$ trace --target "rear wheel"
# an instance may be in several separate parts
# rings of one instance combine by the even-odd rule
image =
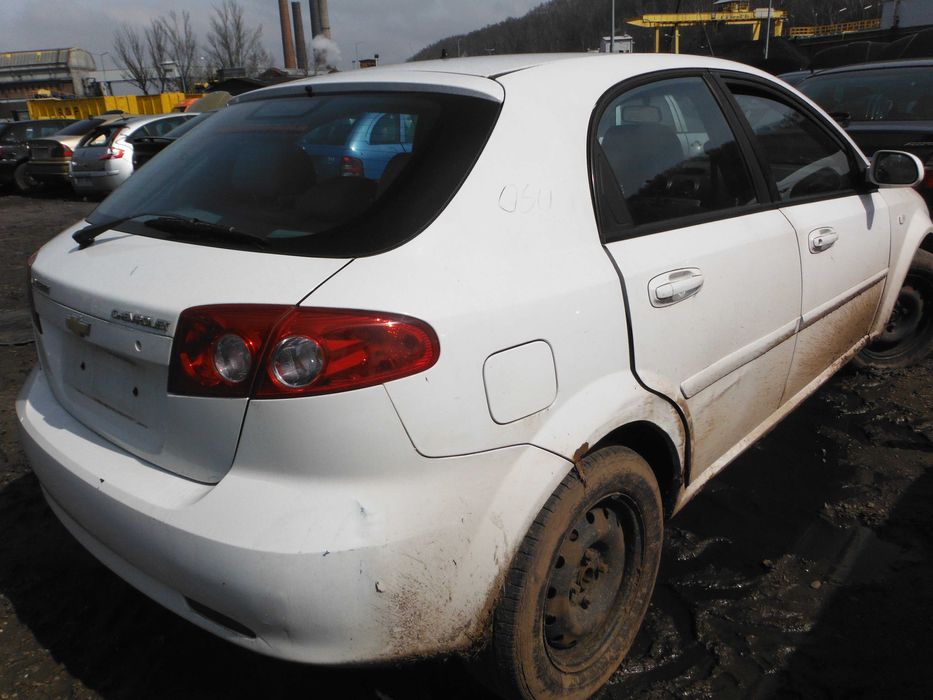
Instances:
[[[14,183],[17,190],[20,194],[27,194],[36,191],[41,188],[41,183],[27,173],[27,162],[23,162],[16,167],[13,174]]]
[[[883,334],[859,353],[852,363],[859,367],[890,368],[903,368],[922,361],[933,349],[933,254],[924,250],[917,250]]]
[[[540,512],[523,541],[508,574],[501,603],[494,616],[492,649],[499,689],[512,698],[588,698],[611,677],[629,649],[648,606],[655,581],[662,546],[663,520],[660,494],[649,465],[638,455],[627,448],[607,447],[588,456],[561,483]]]

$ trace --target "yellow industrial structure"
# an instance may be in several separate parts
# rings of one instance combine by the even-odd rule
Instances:
[[[640,17],[627,20],[627,24],[644,28],[653,28],[655,32],[655,53],[660,52],[661,29],[674,29],[674,53],[679,53],[680,45],[680,32],[682,28],[708,24],[745,25],[752,27],[752,40],[759,40],[762,36],[762,25],[769,23],[769,13],[772,34],[777,37],[782,35],[787,16],[785,11],[766,8],[751,9],[750,0],[720,0],[714,4],[714,9],[709,12],[644,14]]]
[[[791,38],[802,38],[838,35],[847,33],[881,29],[881,18],[872,19],[848,22],[814,26],[810,26],[792,27],[789,34]]]

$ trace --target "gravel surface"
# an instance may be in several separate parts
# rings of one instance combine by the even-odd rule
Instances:
[[[842,371],[764,440],[755,445],[668,524],[664,560],[650,611],[632,653],[599,698],[933,697],[933,556],[933,361],[918,367],[885,373]],[[128,698],[333,697],[383,700],[490,697],[473,684],[456,659],[385,669],[328,670],[278,662],[233,647],[175,617],[122,582],[78,546],[49,511],[19,446],[12,404],[34,361],[24,283],[24,263],[29,254],[62,228],[90,212],[94,204],[53,195],[28,199],[0,192],[0,425],[0,698]]]

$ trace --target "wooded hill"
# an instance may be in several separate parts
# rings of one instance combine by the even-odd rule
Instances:
[[[445,50],[448,56],[548,52],[574,52],[598,49],[601,37],[609,35],[611,0],[548,0],[519,18],[513,18],[464,34],[444,38],[421,50],[411,60],[438,59]],[[789,11],[792,25],[822,24],[879,17],[880,2],[871,3],[870,9],[863,9],[864,3],[847,0],[774,0],[773,8]],[[637,52],[653,50],[655,32],[625,25],[625,20],[647,13],[698,12],[711,11],[713,0],[616,0],[616,34],[631,34],[635,39]],[[747,41],[751,32],[747,27],[711,27],[686,30],[682,36],[682,51],[709,54],[711,45],[715,54],[718,47]],[[752,0],[752,7],[767,7],[769,0]]]

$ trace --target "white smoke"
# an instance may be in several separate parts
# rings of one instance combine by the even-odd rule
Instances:
[[[322,34],[319,34],[312,39],[311,45],[314,55],[315,72],[321,72],[336,67],[341,57],[340,51],[336,42]]]

